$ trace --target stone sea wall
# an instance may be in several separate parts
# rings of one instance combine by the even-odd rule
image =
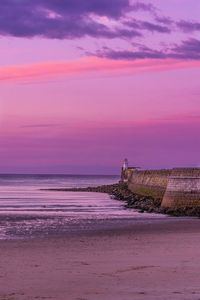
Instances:
[[[181,168],[165,170],[143,170],[133,169],[129,168],[129,169],[122,171],[122,180],[128,183],[128,189],[134,193],[145,196],[150,196],[160,201],[162,207],[169,207],[173,208],[186,207],[193,207],[200,206],[200,168]]]
[[[164,194],[166,190],[168,179],[169,174],[170,176],[170,171],[168,170],[147,170],[141,171],[135,170],[132,174],[131,179],[130,177],[128,183],[128,187],[133,193],[140,194],[146,196],[151,196],[155,198],[163,198]]]
[[[200,206],[200,169],[174,169],[176,170],[172,170],[171,174],[168,179],[168,183],[166,191],[164,197],[162,201],[162,207],[173,207],[173,208],[186,206],[189,207],[195,207]]]

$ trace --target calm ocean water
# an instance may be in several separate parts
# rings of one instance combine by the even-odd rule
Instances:
[[[91,229],[96,221],[103,227],[106,219],[112,223],[117,219],[141,218],[141,214],[129,209],[125,209],[124,203],[113,199],[108,194],[81,192],[65,192],[43,191],[40,189],[57,188],[68,188],[79,187],[96,186],[104,184],[110,184],[118,182],[119,177],[115,176],[92,176],[48,175],[0,175],[0,239],[11,238],[19,238],[40,236],[47,236],[51,234],[60,234],[80,230]]]

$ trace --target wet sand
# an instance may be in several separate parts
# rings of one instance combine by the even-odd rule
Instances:
[[[70,236],[49,237],[44,239],[0,241],[0,300],[21,300],[44,299],[67,300],[102,300],[163,299],[188,299],[200,299],[200,262],[199,258],[200,248],[200,219],[179,219],[170,217],[163,220],[149,223],[141,222],[121,226],[116,223],[116,228],[110,228],[106,230],[98,230],[98,228],[92,232],[84,232]]]

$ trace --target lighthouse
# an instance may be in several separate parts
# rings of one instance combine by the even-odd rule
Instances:
[[[123,164],[121,170],[121,182],[127,182],[127,176],[126,172],[128,169],[128,160],[126,157],[123,162]]]
[[[128,168],[128,160],[126,157],[123,162],[123,166],[122,167],[123,171],[126,171]]]

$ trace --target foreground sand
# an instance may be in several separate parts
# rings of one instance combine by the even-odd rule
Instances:
[[[24,300],[34,299],[77,300],[109,299],[113,300],[146,299],[200,299],[200,220],[176,219],[171,218],[148,224],[137,223],[123,228],[119,227],[102,232],[97,230],[92,233],[68,237],[51,238],[40,240],[18,241],[0,241],[0,300],[13,300],[17,299]]]

